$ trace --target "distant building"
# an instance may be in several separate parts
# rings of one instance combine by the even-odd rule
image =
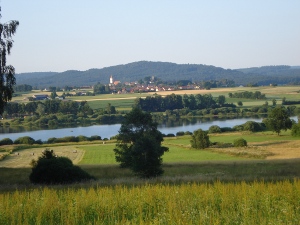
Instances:
[[[114,82],[112,75],[110,76],[110,80],[109,84],[112,85]]]

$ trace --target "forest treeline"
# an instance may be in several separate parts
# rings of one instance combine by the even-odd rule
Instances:
[[[283,84],[300,84],[300,68],[287,66],[275,66],[256,68],[241,69],[237,70],[225,69],[218,67],[199,64],[179,64],[164,62],[155,62],[141,61],[127,64],[108,67],[100,69],[92,69],[85,71],[78,71],[72,70],[59,73],[32,73],[16,74],[17,84],[28,84],[34,87],[43,88],[51,86],[62,87],[66,85],[71,86],[93,85],[98,82],[105,84],[109,84],[109,77],[113,74],[114,79],[123,82],[128,82],[137,81],[148,76],[154,76],[166,81],[171,81],[175,82],[179,80],[189,80],[193,82],[227,79],[232,80],[238,85],[245,85],[249,83],[257,83],[258,85]]]
[[[231,98],[238,98],[255,99],[266,99],[266,98],[265,94],[263,94],[259,91],[252,92],[246,91],[243,92],[229,93],[228,92],[228,96]]]
[[[149,96],[145,98],[137,98],[135,101],[135,106],[140,108],[145,111],[156,112],[163,112],[167,110],[182,109],[184,108],[192,110],[196,110],[212,108],[212,109],[222,107],[237,107],[233,104],[226,104],[226,99],[224,95],[220,95],[216,100],[211,94],[207,94],[201,95],[202,94],[192,95],[194,94],[188,95],[186,94],[182,96],[181,95],[177,95],[173,93],[173,94],[163,97],[159,95]]]
[[[40,114],[38,115],[51,114],[59,113],[68,114],[76,114],[80,112],[84,113],[85,114],[93,113],[93,111],[90,107],[86,101],[78,102],[73,101],[51,100],[47,100],[43,101],[32,101],[25,104],[26,103],[9,102],[4,108],[4,115],[2,116],[8,115],[12,116],[17,115],[23,115]]]

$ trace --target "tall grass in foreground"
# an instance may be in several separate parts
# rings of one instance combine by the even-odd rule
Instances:
[[[293,182],[285,181],[273,183],[256,182],[248,183],[226,183],[216,182],[212,184],[201,184],[191,183],[179,185],[148,184],[139,186],[129,187],[122,186],[108,187],[73,188],[57,189],[44,188],[0,194],[0,224],[121,224],[246,224],[300,224],[300,180],[294,180]]]

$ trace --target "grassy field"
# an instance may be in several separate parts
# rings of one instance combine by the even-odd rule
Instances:
[[[116,99],[102,100],[98,100],[90,101],[88,102],[89,106],[93,109],[105,109],[109,103],[117,109],[117,110],[122,111],[127,111],[131,110],[132,107],[134,103],[135,98],[133,99]]]
[[[8,155],[4,160],[0,161],[0,167],[17,168],[18,168],[30,167],[30,162],[34,159],[36,160],[41,154],[43,150],[47,147],[41,147],[39,148],[32,148],[23,150],[15,151],[11,154]],[[69,146],[51,146],[51,148],[58,156],[62,156],[70,158],[75,164],[79,163],[84,155],[84,151],[79,149],[78,146],[71,145]]]
[[[212,184],[204,184],[190,183],[178,185],[160,184],[146,184],[129,187],[118,185],[112,188],[106,187],[74,188],[47,188],[22,191],[0,194],[0,224],[75,224],[173,224],[279,224],[300,224],[300,180],[295,180],[292,182],[286,181],[274,183],[257,182],[247,183],[226,183],[216,182]]]
[[[278,104],[280,104],[283,97],[284,97],[288,100],[299,100],[300,95],[298,92],[300,89],[300,87],[296,86],[282,86],[274,87],[264,86],[262,87],[245,87],[223,88],[216,88],[209,90],[186,90],[176,91],[168,92],[170,91],[158,92],[153,92],[138,94],[139,93],[131,94],[105,94],[93,96],[77,96],[67,97],[67,99],[78,101],[88,101],[93,109],[105,108],[108,102],[115,106],[117,110],[128,110],[131,106],[135,98],[142,97],[142,98],[156,93],[163,96],[172,94],[173,93],[181,95],[188,94],[212,94],[213,97],[217,97],[220,95],[225,95],[227,103],[235,103],[235,104],[239,101],[243,102],[244,107],[259,106],[263,105],[267,101],[271,105],[272,99],[276,99]],[[227,93],[242,92],[248,91],[252,92],[259,91],[264,94],[266,94],[267,100],[260,100],[229,98]],[[35,90],[33,91],[13,98],[12,101],[21,102],[27,102],[26,98],[30,97],[34,94],[46,94],[50,95],[50,92],[43,92],[39,90]],[[62,92],[57,92],[58,96],[62,94]]]
[[[164,173],[162,177],[150,179],[140,179],[132,175],[131,171],[121,168],[116,164],[113,151],[114,143],[101,144],[103,143],[78,145],[71,144],[47,146],[60,156],[68,156],[76,164],[95,177],[95,181],[70,185],[44,186],[30,184],[28,177],[31,171],[29,164],[32,159],[37,157],[45,147],[39,148],[33,148],[15,151],[0,162],[0,224],[136,224],[281,224],[300,224],[300,140],[291,136],[289,130],[279,136],[270,132],[248,133],[227,133],[210,135],[210,141],[232,143],[234,139],[242,137],[248,141],[248,147],[242,148],[211,148],[204,150],[195,150],[190,148],[190,136],[166,138],[163,144],[171,149],[163,155],[163,165]],[[274,87],[242,88],[238,87],[207,90],[174,92],[178,94],[201,94],[210,93],[216,97],[221,94],[227,97],[229,92],[246,91],[260,91],[266,94],[270,105],[272,98],[276,98],[279,103],[283,96],[290,100],[299,100],[298,87]],[[133,98],[146,95],[101,95],[92,97],[74,97],[73,100],[87,100],[94,109],[104,107],[109,103],[117,107],[117,110],[126,110],[134,99]],[[236,102],[240,100],[247,106],[263,105],[265,101],[227,98],[228,102]],[[23,102],[24,95],[13,100]],[[158,94],[172,94],[169,92],[163,92]]]

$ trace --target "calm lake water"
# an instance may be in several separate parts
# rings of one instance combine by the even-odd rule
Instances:
[[[120,124],[115,124],[113,125],[96,125],[84,127],[67,128],[50,130],[52,129],[32,131],[26,131],[15,133],[7,133],[10,132],[15,132],[16,130],[10,128],[3,133],[0,134],[0,140],[4,138],[9,138],[13,140],[25,136],[29,136],[36,140],[40,140],[45,141],[53,137],[57,138],[69,136],[76,136],[83,135],[89,137],[94,135],[98,135],[102,138],[109,138],[117,134],[120,128]],[[200,128],[204,130],[208,130],[210,126],[215,125],[222,127],[231,127],[242,124],[248,121],[262,122],[262,118],[238,118],[236,119],[215,120],[209,121],[205,121],[197,119],[190,120],[174,121],[170,121],[164,124],[159,124],[158,128],[162,133],[167,134],[175,134],[180,131],[188,131],[192,132]],[[296,121],[297,121],[297,117],[291,117]]]

